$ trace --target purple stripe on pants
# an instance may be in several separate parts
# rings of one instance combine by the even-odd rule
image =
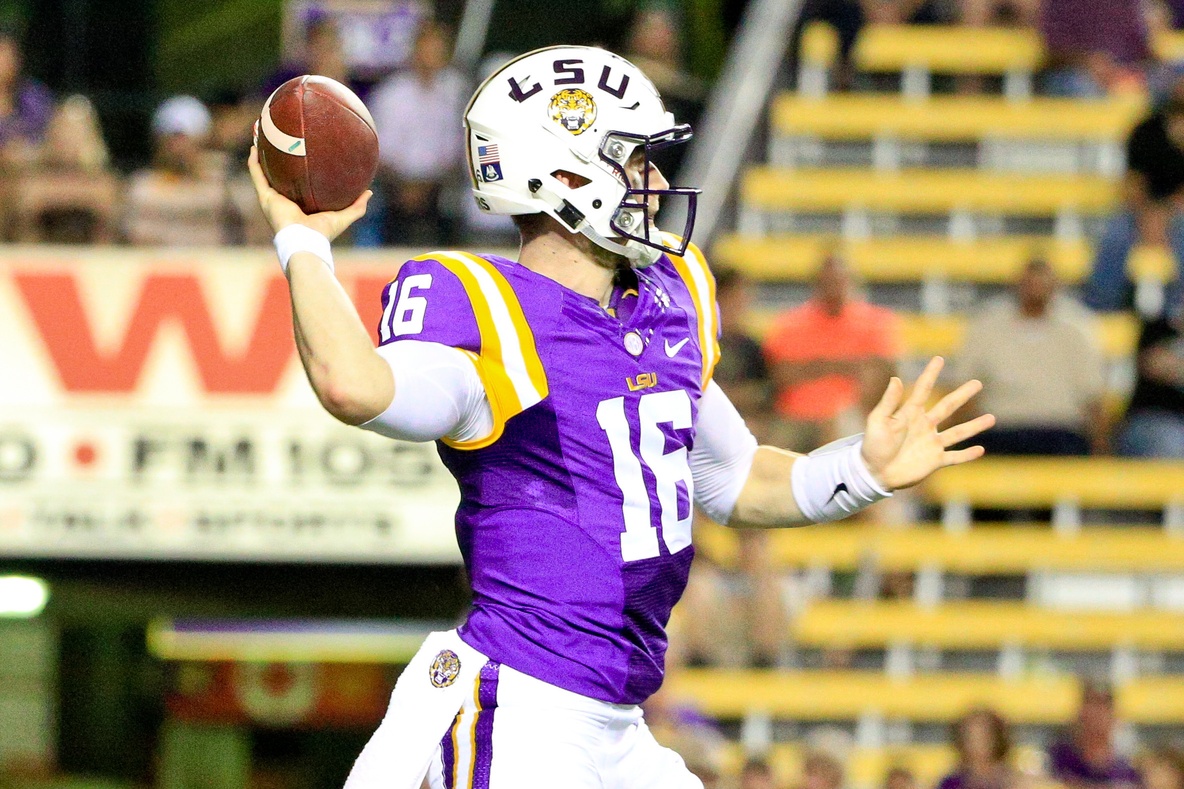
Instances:
[[[481,668],[478,701],[481,708],[476,721],[476,750],[474,756],[473,789],[489,789],[492,758],[492,736],[497,703],[497,693],[500,662],[489,661]]]
[[[446,732],[441,742],[443,775],[445,789],[455,789],[453,777],[454,773],[456,755],[453,740],[453,735],[455,728],[459,723],[460,717],[459,712],[453,723]]]

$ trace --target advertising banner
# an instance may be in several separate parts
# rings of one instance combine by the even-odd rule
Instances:
[[[451,522],[459,494],[432,445],[397,442],[337,423],[321,409],[305,378],[294,346],[287,286],[270,250],[154,250],[9,247],[0,252],[0,556],[432,563],[459,561]],[[342,254],[336,271],[368,329],[375,331],[381,313],[380,292],[410,252],[386,249],[375,253]]]

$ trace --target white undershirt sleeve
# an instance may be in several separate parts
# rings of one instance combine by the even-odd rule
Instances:
[[[758,443],[728,397],[715,382],[710,381],[699,403],[694,443],[689,460],[697,502],[712,519],[725,525],[730,518],[751,470]]]
[[[471,356],[458,349],[438,343],[413,340],[403,340],[378,347],[377,351],[391,367],[395,383],[395,395],[387,409],[360,427],[391,438],[417,442],[433,441],[445,437],[463,442],[474,441],[489,436],[494,426],[491,408],[482,382]]]

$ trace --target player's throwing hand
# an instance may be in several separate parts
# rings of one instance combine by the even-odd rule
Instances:
[[[248,167],[262,210],[273,229],[277,232],[290,225],[298,224],[306,226],[333,240],[365,214],[372,191],[366,190],[351,206],[339,211],[329,211],[306,215],[297,204],[282,195],[270,185],[259,164],[257,147],[252,146],[248,160]]]
[[[939,426],[980,391],[983,385],[977,379],[966,382],[944,397],[929,410],[926,406],[944,363],[942,357],[934,357],[918,378],[910,395],[906,399],[903,382],[894,376],[880,401],[868,416],[862,447],[864,461],[879,483],[889,490],[911,487],[941,468],[975,460],[985,453],[980,445],[952,452],[949,448],[992,427],[995,422],[994,415],[987,414],[943,430]]]

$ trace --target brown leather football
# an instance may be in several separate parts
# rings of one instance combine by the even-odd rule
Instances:
[[[260,164],[270,184],[279,192],[295,202],[308,214],[347,208],[368,188],[376,173],[379,148],[373,119],[362,101],[345,85],[324,76],[306,75],[288,80],[272,94],[263,107],[257,129],[257,142]]]

